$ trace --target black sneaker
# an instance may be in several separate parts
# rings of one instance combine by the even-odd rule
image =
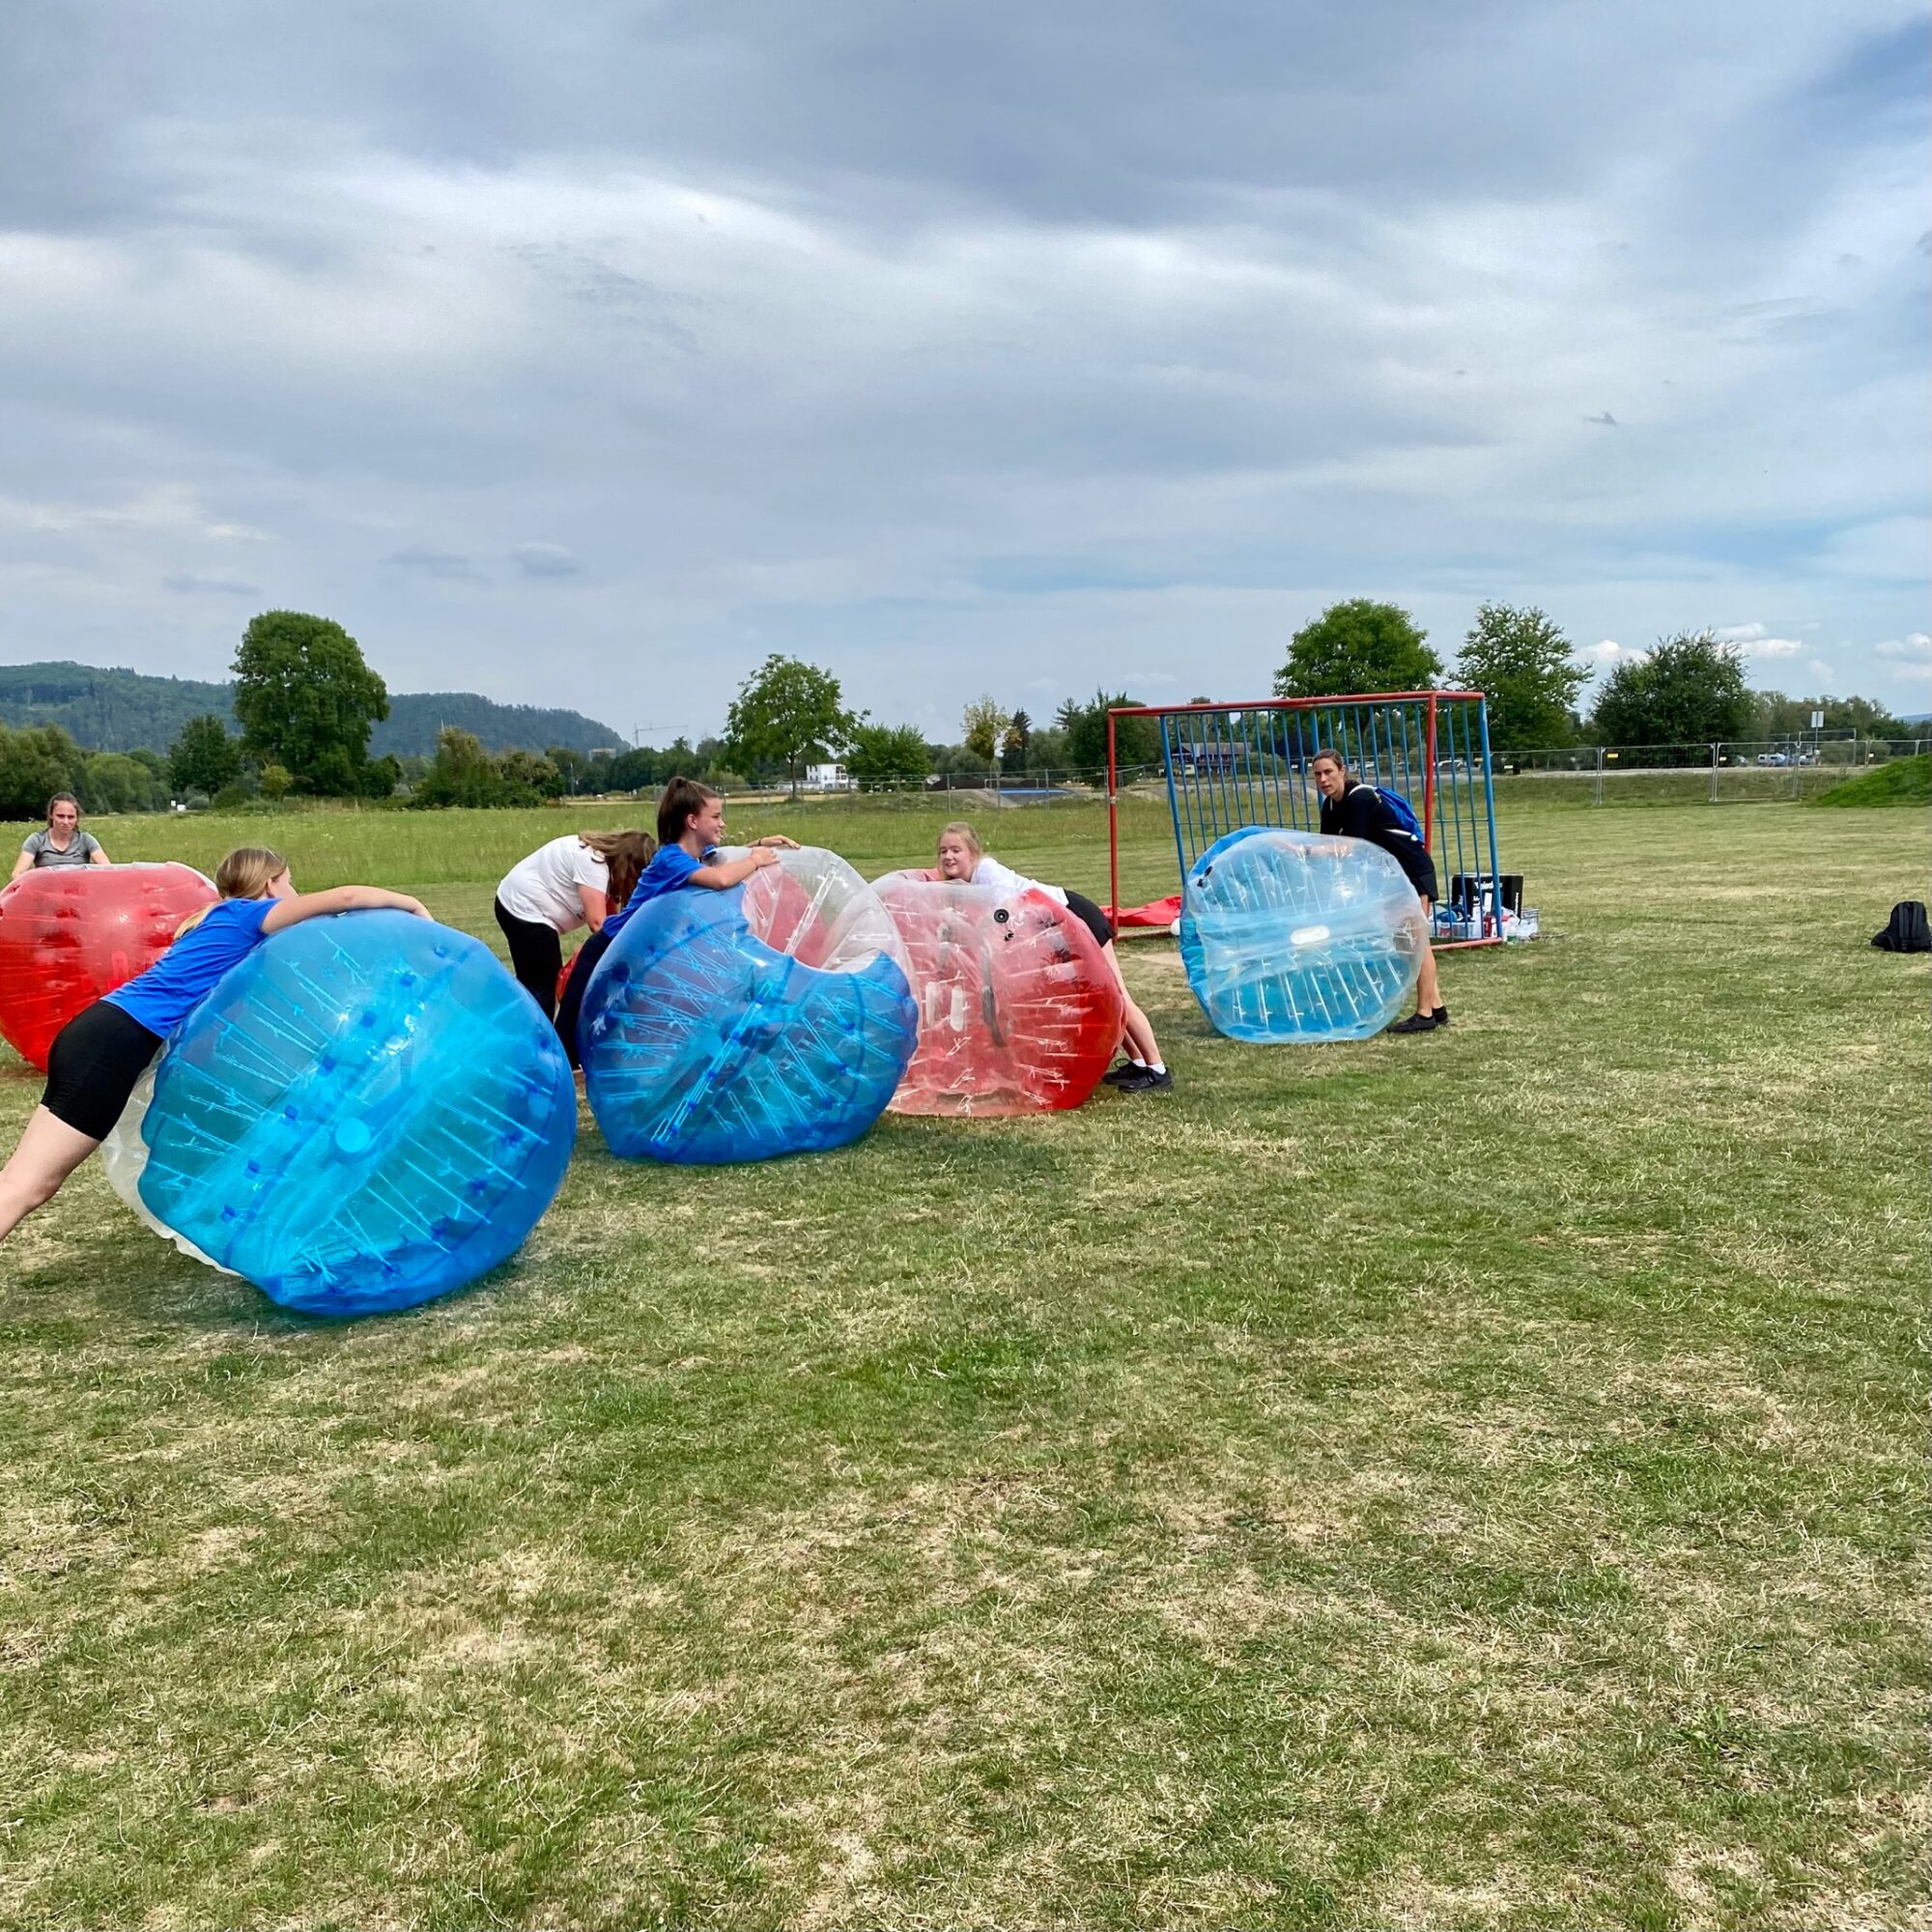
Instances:
[[[1171,1070],[1154,1071],[1150,1065],[1131,1069],[1128,1078],[1119,1083],[1119,1091],[1125,1094],[1136,1094],[1172,1089],[1174,1083]]]
[[[1449,1024],[1450,1018],[1449,1011],[1446,1007],[1439,1006],[1432,1009],[1432,1017],[1438,1028],[1446,1028]]]
[[[1435,1012],[1427,1013],[1415,1012],[1405,1020],[1392,1025],[1385,1030],[1390,1034],[1401,1035],[1424,1034],[1437,1029],[1446,1023],[1445,1019],[1437,1019]]]
[[[1117,1087],[1123,1085],[1140,1073],[1148,1070],[1144,1065],[1129,1060],[1122,1062],[1101,1076],[1101,1083]]]

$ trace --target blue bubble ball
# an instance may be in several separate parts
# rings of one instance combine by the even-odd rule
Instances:
[[[619,1156],[684,1164],[737,1163],[840,1147],[864,1134],[889,1103],[918,1042],[918,1017],[904,970],[883,951],[839,971],[813,967],[776,950],[752,932],[741,887],[725,891],[683,890],[650,900],[627,921],[586,987],[578,1034],[587,1097],[609,1145]]]
[[[1272,827],[1247,827],[1229,834],[1199,856],[1185,882],[1179,937],[1181,956],[1190,986],[1215,1029],[1236,1039],[1258,1043],[1318,1043],[1369,1037],[1397,1018],[1413,992],[1429,939],[1419,898],[1396,859],[1370,841]]]
[[[268,939],[224,977],[190,1015],[161,1059],[141,1131],[148,1151],[137,1187],[143,1204],[167,1227],[287,1308],[341,1318],[406,1308],[466,1285],[514,1254],[556,1194],[573,1150],[577,1113],[574,1081],[553,1028],[484,945],[452,929],[398,912],[367,911],[306,921]]]

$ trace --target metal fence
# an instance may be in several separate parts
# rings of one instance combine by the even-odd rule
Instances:
[[[1788,801],[1812,796],[1866,767],[1932,751],[1932,737],[1891,741],[1850,733],[1805,733],[1803,738],[1657,746],[1574,747],[1493,754],[1494,794],[1499,804],[1725,803]],[[802,786],[802,794],[826,801],[975,810],[1093,802],[1108,796],[1108,773],[1102,768],[1056,768],[1038,771],[935,774],[923,780],[849,781],[834,786]],[[1166,803],[1169,773],[1165,764],[1123,766],[1114,776],[1118,794]],[[788,788],[781,784],[727,788],[745,802],[784,799]],[[1441,773],[1480,766],[1480,759],[1446,752],[1436,762]],[[1422,789],[1416,773],[1380,772],[1383,782],[1407,779],[1413,790]]]
[[[1799,800],[1828,789],[1862,769],[1932,750],[1932,739],[1887,740],[1851,732],[1817,733],[1776,740],[1723,741],[1659,746],[1577,747],[1496,754],[1493,765],[1497,801],[1596,805],[1610,803],[1745,803]]]

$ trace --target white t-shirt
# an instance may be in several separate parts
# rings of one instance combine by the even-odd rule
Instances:
[[[971,880],[972,884],[995,886],[1013,893],[1035,890],[1044,894],[1057,904],[1064,906],[1067,903],[1065,890],[1037,881],[1019,874],[990,857],[982,856],[976,865]]]
[[[497,897],[513,917],[534,923],[551,923],[559,934],[567,934],[587,923],[579,890],[584,887],[609,894],[609,870],[607,863],[574,834],[551,840],[514,867],[499,884]]]

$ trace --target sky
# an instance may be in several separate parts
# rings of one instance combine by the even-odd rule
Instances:
[[[1541,606],[1596,670],[1678,630],[1713,627],[1746,652],[1752,684],[1932,708],[1932,497],[1928,494],[1928,48],[1925,9],[1879,0],[1672,0],[1150,6],[1141,0],[416,0],[418,4],[52,0],[0,25],[0,661],[57,658],[218,678],[255,611],[293,607],[342,621],[393,690],[476,689],[501,700],[574,706],[646,741],[716,729],[732,690],[773,651],[833,669],[849,704],[946,742],[982,692],[1038,718],[1103,686],[1152,702],[1264,696],[1295,630],[1341,597],[1389,598],[1412,611],[1448,665],[1483,600]]]

